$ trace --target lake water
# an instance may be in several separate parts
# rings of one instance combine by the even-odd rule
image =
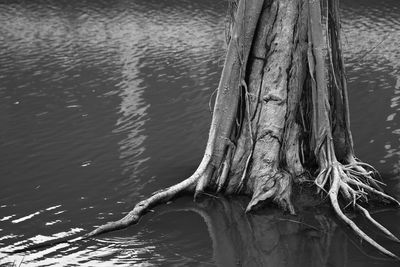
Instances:
[[[224,26],[227,2],[210,0],[124,0],[36,1],[0,0],[0,265],[43,266],[208,266],[399,266],[359,240],[350,231],[331,216],[322,212],[314,216],[306,213],[300,218],[288,216],[271,207],[250,216],[243,216],[244,200],[207,199],[200,203],[194,203],[187,196],[171,204],[156,208],[157,212],[146,216],[138,225],[89,240],[71,244],[63,244],[26,254],[9,255],[3,252],[52,239],[85,232],[103,223],[120,218],[142,198],[156,190],[176,183],[192,173],[202,157],[210,123],[209,98],[217,86],[224,56]],[[352,127],[358,157],[376,167],[382,174],[391,194],[400,197],[400,0],[353,0],[343,1],[342,10],[344,45],[349,81]],[[400,211],[379,212],[375,217],[400,237]],[[357,217],[356,221],[365,227],[379,242],[399,255],[400,248]]]

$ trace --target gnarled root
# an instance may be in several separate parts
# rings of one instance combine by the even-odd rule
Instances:
[[[359,210],[371,223],[385,234],[392,240],[396,242],[400,242],[398,238],[394,236],[391,232],[375,220],[365,208],[360,205],[361,202],[367,202],[371,194],[379,197],[386,201],[392,202],[400,206],[400,204],[397,200],[383,192],[380,188],[375,188],[368,183],[375,183],[379,182],[371,176],[371,172],[367,172],[363,166],[368,166],[367,164],[356,162],[352,162],[348,165],[344,165],[337,161],[332,153],[333,149],[328,147],[332,151],[328,153],[333,156],[330,160],[324,163],[324,168],[317,177],[315,182],[319,189],[325,191],[328,195],[333,208],[335,212],[347,225],[351,227],[354,232],[364,240],[383,253],[387,255],[400,260],[400,258],[379,244],[358,227],[350,218],[345,215],[339,204],[338,198],[340,194],[353,208]],[[329,188],[328,192],[324,189],[327,187]],[[329,182],[329,186],[325,185]]]
[[[372,166],[366,163],[362,162],[357,159],[352,155],[350,155],[346,161],[347,161],[346,168],[346,172],[348,175],[352,175],[360,178],[361,179],[365,179],[362,181],[367,184],[371,185],[376,189],[383,192],[383,190],[381,186],[386,186],[386,184],[381,181],[374,178],[375,177],[379,177],[377,178],[381,179],[379,172]]]
[[[83,237],[85,238],[92,237],[104,233],[117,230],[123,229],[133,224],[137,223],[144,214],[148,212],[150,208],[160,203],[168,201],[176,196],[180,193],[184,191],[193,191],[193,188],[196,187],[202,186],[203,181],[208,179],[206,176],[208,172],[207,169],[208,161],[204,158],[202,162],[199,167],[194,174],[185,180],[177,184],[162,190],[157,191],[150,197],[146,199],[139,202],[126,216],[121,219],[117,221],[109,222],[105,224],[100,226]]]

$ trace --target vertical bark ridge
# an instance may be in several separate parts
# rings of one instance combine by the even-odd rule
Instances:
[[[277,17],[278,1],[266,1],[261,14],[254,42],[249,60],[249,74],[246,78],[248,85],[249,101],[251,116],[252,133],[256,133],[256,128],[260,115],[260,111],[259,107],[262,101],[261,96],[262,77],[263,77],[265,63],[267,60],[267,54],[272,40],[267,40],[272,34],[274,22],[275,22]],[[226,189],[227,193],[233,193],[237,190],[237,186],[239,183],[246,168],[246,162],[253,149],[250,138],[254,138],[249,135],[248,127],[246,126],[250,123],[245,115],[242,123],[245,127],[242,127],[237,140],[237,144],[232,163],[232,168],[229,175],[230,176],[229,183]]]
[[[289,174],[281,168],[280,153],[284,139],[285,120],[287,112],[288,102],[289,70],[291,69],[292,63],[292,53],[294,46],[293,33],[298,15],[298,1],[279,1],[277,4],[277,15],[273,25],[273,31],[267,39],[272,41],[268,45],[269,49],[266,62],[264,67],[261,88],[261,97],[262,101],[259,107],[259,113],[255,135],[255,141],[253,154],[246,187],[254,193],[247,210],[250,210],[260,202],[266,199],[271,198],[280,205],[294,212],[290,200],[290,193],[287,193],[286,189],[291,190],[291,178]]]
[[[327,48],[330,61],[329,71],[330,79],[329,87],[333,101],[332,107],[334,116],[333,127],[333,135],[335,146],[335,151],[337,156],[340,161],[345,161],[354,154],[352,137],[350,129],[350,120],[348,99],[347,90],[347,85],[344,62],[342,53],[340,29],[339,5],[338,1],[333,1],[329,0],[327,3],[326,29],[327,27]]]
[[[309,0],[308,3],[308,22],[309,26],[308,33],[308,62],[311,79],[311,83],[313,110],[313,134],[312,139],[315,144],[315,151],[314,152],[317,158],[320,157],[320,153],[326,153],[321,150],[327,138],[331,140],[331,129],[330,106],[328,98],[328,92],[325,74],[325,58],[323,53],[324,45],[324,39],[322,31],[321,18],[321,10],[319,1]]]
[[[236,11],[235,20],[227,51],[225,62],[222,73],[217,92],[216,100],[205,155],[210,155],[210,161],[206,164],[212,164],[214,169],[219,170],[225,156],[228,147],[232,141],[230,139],[233,127],[235,122],[239,104],[240,90],[246,69],[247,62],[255,30],[264,0],[246,0],[240,1]],[[196,187],[195,197],[207,187],[210,183],[215,183],[211,177],[207,176],[203,176]]]
[[[307,13],[303,1],[298,1],[298,9],[299,11],[297,19],[295,23],[296,27],[293,33],[293,42],[294,46],[292,54],[291,65],[288,75],[288,108],[285,121],[284,141],[281,149],[282,163],[291,174],[293,178],[299,177],[304,172],[304,168],[301,161],[300,150],[300,139],[302,127],[299,114],[300,108],[300,100],[303,92],[303,88],[307,73],[307,65],[306,61],[307,57],[307,46],[305,45],[307,40]]]

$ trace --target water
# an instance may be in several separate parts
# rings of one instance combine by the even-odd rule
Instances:
[[[224,25],[226,1],[192,0],[34,1],[0,0],[0,251],[26,247],[30,244],[68,235],[82,233],[108,221],[118,219],[143,197],[160,188],[174,184],[192,173],[203,153],[210,123],[209,98],[217,86],[224,55]],[[146,216],[139,225],[84,242],[61,245],[25,255],[10,255],[0,252],[0,265],[23,262],[22,266],[107,266],[158,265],[187,266],[221,265],[320,266],[397,266],[394,262],[385,260],[369,246],[360,244],[352,233],[323,213],[316,216],[305,213],[302,223],[271,208],[248,217],[242,216],[244,201],[207,200],[196,205],[188,197],[158,208],[156,213]],[[358,157],[378,167],[388,185],[388,191],[400,198],[398,178],[400,174],[400,1],[354,0],[343,4],[342,10],[345,54],[349,79],[352,127]],[[377,219],[400,237],[400,211],[389,211],[376,214]],[[400,248],[370,228],[373,236],[387,247],[400,254]],[[358,223],[365,224],[363,218],[356,218]]]

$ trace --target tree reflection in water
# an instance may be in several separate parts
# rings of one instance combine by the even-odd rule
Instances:
[[[168,209],[167,213],[177,211],[193,211],[200,215],[206,223],[213,245],[214,260],[217,266],[246,266],[301,267],[346,266],[347,252],[347,238],[345,232],[339,230],[336,223],[326,215],[313,209],[312,211],[303,211],[301,215],[297,216],[288,215],[277,209],[266,208],[257,213],[246,214],[245,209],[248,199],[244,198],[229,199],[208,197],[198,203],[190,204],[184,208]]]

